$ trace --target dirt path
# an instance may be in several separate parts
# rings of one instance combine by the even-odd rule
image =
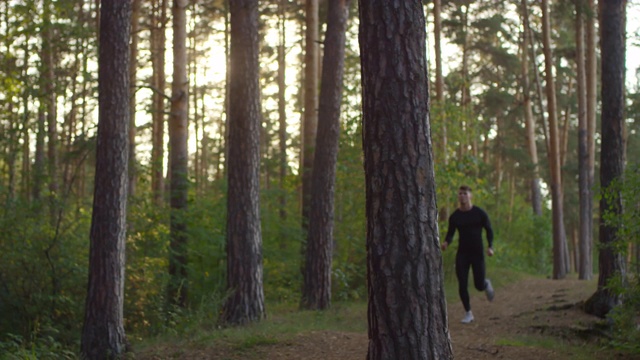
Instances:
[[[592,346],[584,346],[598,341],[590,330],[599,319],[584,314],[574,305],[595,292],[595,281],[587,282],[570,279],[556,281],[544,279],[528,278],[503,288],[497,288],[495,300],[489,304],[483,293],[474,293],[471,300],[475,321],[469,325],[460,323],[463,310],[459,301],[449,303],[449,324],[455,359],[529,359],[533,360],[598,359],[630,359],[619,354]],[[368,340],[366,333],[352,333],[324,331],[297,335],[285,342],[252,347],[250,351],[239,354],[223,349],[203,349],[196,351],[182,352],[182,356],[157,356],[149,357],[156,359],[175,358],[232,360],[247,359],[272,360],[361,360],[366,358]],[[548,339],[560,340],[554,342]]]
[[[489,303],[481,292],[472,294],[472,304],[475,320],[472,324],[462,324],[460,320],[464,311],[459,301],[449,303],[449,326],[455,359],[509,359],[538,360],[567,359],[573,356],[579,360],[584,354],[573,354],[564,347],[553,349],[527,346],[526,343],[545,343],[545,336],[561,337],[565,343],[580,345],[580,342],[595,340],[576,338],[580,332],[588,333],[587,329],[599,320],[583,313],[573,305],[586,298],[595,291],[595,281],[587,283],[572,279],[555,281],[544,279],[529,278],[504,288],[497,289],[494,301]],[[294,342],[285,346],[274,346],[259,357],[265,359],[304,359],[309,360],[332,359],[356,359],[361,360],[366,358],[367,340],[366,334],[341,333],[324,332],[301,336]],[[595,354],[590,353],[588,359],[612,359],[612,353]]]

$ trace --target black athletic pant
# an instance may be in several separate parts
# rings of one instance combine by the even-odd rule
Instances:
[[[456,273],[459,285],[459,295],[464,307],[465,311],[471,311],[468,288],[468,280],[470,267],[473,271],[474,285],[479,292],[485,290],[485,267],[484,256],[483,252],[477,253],[457,252],[456,257]]]

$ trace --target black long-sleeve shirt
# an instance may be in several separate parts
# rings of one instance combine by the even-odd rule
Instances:
[[[449,218],[449,225],[445,240],[449,245],[453,241],[453,237],[456,230],[459,232],[459,241],[458,252],[462,252],[483,253],[482,232],[483,227],[486,231],[488,244],[492,248],[493,238],[493,232],[488,215],[484,210],[476,206],[472,206],[471,210],[465,211],[457,209],[453,212]]]

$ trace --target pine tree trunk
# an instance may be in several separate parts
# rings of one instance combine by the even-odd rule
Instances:
[[[602,317],[622,302],[621,296],[608,286],[616,275],[622,277],[623,283],[626,276],[626,263],[619,242],[624,240],[618,238],[618,225],[607,219],[618,219],[623,213],[620,184],[624,170],[624,123],[625,63],[625,50],[626,0],[599,1],[600,19],[601,76],[601,96],[602,97],[600,179],[602,194],[600,202],[599,257],[599,270],[598,289],[585,304],[585,308],[588,313]]]
[[[125,351],[125,335],[123,317],[125,269],[125,252],[128,167],[129,93],[129,47],[131,2],[124,0],[102,2],[101,14],[99,64],[99,108],[94,201],[90,237],[89,278],[81,345],[82,357],[86,359],[111,359],[120,358]]]
[[[563,279],[566,275],[566,262],[567,258],[566,253],[566,235],[564,225],[563,196],[561,173],[559,136],[557,116],[557,108],[554,77],[553,76],[553,60],[551,51],[550,26],[548,4],[548,0],[542,0],[541,4],[543,20],[543,37],[545,64],[546,85],[549,119],[549,153],[551,176],[552,212],[553,222],[553,279]]]
[[[308,228],[309,214],[310,209],[312,180],[311,181],[316,140],[318,117],[317,113],[318,109],[318,84],[319,62],[319,48],[318,50],[319,37],[318,0],[306,0],[305,13],[306,17],[305,50],[304,62],[305,66],[304,108],[302,132],[302,150],[301,154],[302,176],[302,227],[305,233]],[[302,252],[304,257],[305,251],[303,243]]]
[[[594,248],[594,197],[595,175],[595,152],[596,154],[595,140],[597,97],[597,71],[595,21],[597,11],[595,7],[595,0],[587,0],[587,13],[585,18],[586,42],[585,46],[586,56],[586,67],[585,71],[586,83],[586,95],[587,146],[588,160],[587,170],[588,178],[587,186],[588,190],[588,196],[586,197],[589,216],[588,221],[588,240],[590,249]],[[593,277],[593,257],[591,256],[586,264],[585,274],[588,274],[588,278]]]
[[[592,264],[591,266],[592,251],[591,247],[592,239],[590,201],[591,193],[589,185],[588,161],[589,163],[587,129],[587,92],[585,46],[585,22],[584,17],[585,1],[581,0],[576,0],[576,52],[577,74],[578,118],[578,166],[579,188],[579,218],[578,245],[577,270],[579,275],[579,279],[588,280],[592,277]]]
[[[347,20],[350,0],[328,0],[327,28],[324,43],[323,67],[319,105],[318,136],[312,178],[311,204],[304,276],[304,281],[301,306],[306,309],[316,309],[320,310],[329,308],[331,303],[331,275],[334,220],[334,202],[336,167],[339,143],[340,121],[340,108],[342,96]]]
[[[452,359],[453,355],[448,331],[441,252],[439,248],[434,167],[430,135],[428,80],[425,43],[425,20],[421,1],[360,1],[360,43],[363,89],[363,124],[367,209],[367,236],[369,307],[369,340],[368,359]],[[402,36],[387,36],[395,33]]]
[[[535,121],[533,116],[529,75],[529,58],[528,54],[530,45],[530,37],[529,18],[527,0],[522,0],[523,31],[522,54],[522,59],[521,63],[522,73],[523,100],[525,120],[525,126],[527,134],[527,146],[529,153],[532,167],[530,184],[531,194],[531,201],[534,215],[542,216],[542,196],[540,188],[540,180],[538,160],[537,147],[535,133]]]
[[[230,0],[230,51],[231,67],[229,95],[230,99],[229,113],[227,231],[227,288],[229,295],[223,307],[221,318],[222,322],[239,325],[261,320],[265,315],[263,284],[262,249],[259,198],[259,181],[260,151],[259,142],[261,113],[259,80],[258,47],[258,0]]]
[[[168,290],[169,300],[172,303],[182,307],[186,307],[187,297],[187,234],[186,217],[188,182],[188,150],[187,146],[188,130],[188,103],[189,97],[188,90],[186,41],[187,37],[186,12],[187,0],[173,0],[172,12],[173,18],[173,76],[171,102],[171,109],[169,123],[170,153],[170,204],[171,208],[169,258],[169,273],[170,277]]]

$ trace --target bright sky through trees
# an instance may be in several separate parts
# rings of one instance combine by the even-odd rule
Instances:
[[[201,128],[198,140],[192,130],[189,139],[189,149],[191,153],[195,152],[196,144],[203,136],[218,136],[222,133],[218,128],[224,118],[224,88],[226,73],[226,56],[224,46],[224,23],[221,21],[215,25],[208,42],[204,44],[197,44],[198,50],[204,50],[207,54],[204,61],[198,64],[197,75],[192,77],[190,81],[202,85],[208,84],[208,92],[203,95],[202,101],[207,112],[206,116],[211,120],[203,135]],[[299,80],[301,48],[299,24],[289,20],[287,24],[287,70],[286,74],[287,88],[286,96],[288,109],[287,115],[288,133],[296,137],[300,130],[300,115],[292,111],[300,88],[295,85]],[[633,0],[628,3],[627,40],[627,83],[630,89],[640,85],[636,73],[640,65],[640,1]],[[272,96],[278,91],[276,82],[263,83],[264,107],[263,113],[272,118],[278,114],[276,99]],[[137,126],[146,126],[152,119],[144,104],[151,95],[151,90],[143,88],[138,91],[139,113],[136,118]],[[448,43],[446,38],[442,38],[443,43],[445,74],[452,69],[457,67],[459,49],[456,45]],[[262,46],[277,47],[279,39],[278,28],[274,23],[264,36]],[[167,30],[167,38],[166,67],[167,81],[171,81],[172,58],[171,49],[171,26]],[[149,139],[140,139],[139,160],[143,163],[148,163],[151,151]],[[262,58],[261,63],[265,70],[271,72],[277,71],[277,63],[274,55],[270,58]],[[433,24],[430,20],[427,25],[430,37],[428,41],[429,61],[433,62]],[[297,154],[293,153],[294,149],[289,148],[290,164],[295,172],[297,169]],[[146,66],[141,66],[141,77],[148,76],[145,72]],[[349,44],[357,43],[356,37]],[[142,53],[142,57],[149,56]],[[429,64],[432,68],[436,64]],[[325,34],[323,29],[320,34]],[[141,52],[147,51],[141,48]]]

